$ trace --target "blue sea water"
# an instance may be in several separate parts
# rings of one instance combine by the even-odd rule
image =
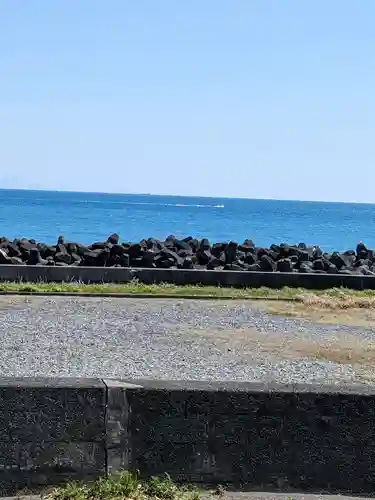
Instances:
[[[325,250],[343,250],[355,247],[359,241],[364,241],[370,248],[375,248],[375,205],[366,204],[333,203],[192,197],[143,195],[82,193],[14,190],[0,190],[0,235],[13,239],[23,237],[32,238],[49,243],[54,243],[59,235],[64,235],[67,240],[88,243],[105,239],[113,232],[119,233],[122,241],[133,241],[148,237],[163,238],[171,234],[181,237],[191,235],[199,238],[206,237],[213,241],[235,240],[240,242],[249,237],[259,246],[268,246],[273,243],[305,243],[319,245]]]

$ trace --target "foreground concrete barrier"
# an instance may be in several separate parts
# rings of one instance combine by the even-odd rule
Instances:
[[[291,287],[300,287],[314,289],[325,289],[335,287],[345,287],[358,290],[369,289],[375,289],[375,276],[354,275],[264,272],[193,270],[167,269],[84,267],[34,266],[0,265],[0,281],[23,282],[64,282],[79,281],[85,283],[127,283],[135,279],[146,284],[171,283],[179,285],[209,285],[213,286],[252,287],[256,288],[263,286],[272,288]]]
[[[356,493],[372,493],[375,488],[375,387],[363,386],[356,387],[274,386],[249,383],[169,382],[62,379],[20,379],[2,378],[0,384],[0,494],[8,494],[26,486],[48,485],[74,479],[89,480],[102,473],[138,469],[146,476],[167,473],[178,479],[208,483],[241,483],[253,488],[262,489],[349,491]]]
[[[24,379],[0,378],[0,495],[14,492],[22,488],[38,485],[56,484],[67,479],[91,479],[106,470],[105,435],[106,388],[102,380],[90,379]]]

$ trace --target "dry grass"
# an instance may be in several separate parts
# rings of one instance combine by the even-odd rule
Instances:
[[[371,383],[375,382],[375,342],[362,339],[352,336],[348,336],[347,338],[338,340],[336,339],[323,342],[317,342],[301,339],[288,343],[282,347],[284,350],[282,354],[287,356],[300,357],[322,361],[327,361],[337,363],[343,365],[348,365],[352,366],[355,372],[355,377],[358,382]]]
[[[315,340],[303,338],[292,338],[288,337],[280,338],[274,337],[266,339],[258,340],[260,349],[286,359],[306,358],[312,360],[325,361],[352,366],[355,371],[357,380],[361,382],[365,381],[370,382],[375,382],[375,342],[349,334],[339,338],[323,339]]]
[[[260,332],[255,328],[244,328],[242,329],[199,332],[199,335],[215,336],[215,344],[220,344],[233,351],[241,351],[244,345],[252,345],[254,352],[266,353],[278,359],[290,360],[301,359],[330,362],[352,366],[355,373],[355,377],[358,382],[375,382],[375,342],[352,334],[341,335],[337,337],[328,334],[323,337],[311,338],[295,335],[282,335],[271,332]]]
[[[286,353],[290,352],[293,356],[297,355],[301,357],[307,357],[311,359],[330,361],[342,364],[359,365],[369,367],[374,366],[375,360],[375,342],[348,336],[347,338],[322,342],[311,341],[303,339],[296,340],[284,343],[282,348]]]
[[[339,338],[332,336],[314,339],[288,335],[284,335],[268,332],[260,332],[255,328],[244,328],[235,330],[229,329],[214,331],[199,331],[199,335],[214,336],[216,342],[225,344],[228,348],[241,349],[243,345],[251,343],[255,349],[286,359],[306,358],[336,362],[342,364],[346,364],[366,366],[373,366],[375,369],[375,342],[349,334],[340,336]]]
[[[331,303],[331,306],[322,305],[319,301],[317,303],[311,302],[306,304],[302,302],[295,302],[279,301],[275,302],[265,301],[257,301],[252,307],[262,310],[271,314],[295,318],[307,319],[319,323],[349,325],[370,328],[375,327],[375,308],[355,307],[355,303],[350,307],[340,307],[340,304]]]
[[[340,290],[333,295],[328,292],[318,295],[313,292],[306,292],[303,294],[298,294],[295,298],[297,302],[302,303],[305,307],[332,309],[338,309],[342,310],[355,308],[358,309],[370,309],[375,308],[375,295],[362,293],[363,295],[348,293],[344,290]]]

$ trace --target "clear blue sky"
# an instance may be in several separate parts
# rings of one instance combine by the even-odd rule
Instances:
[[[241,197],[375,202],[375,1],[371,0],[34,0],[27,1],[0,0],[0,187]]]

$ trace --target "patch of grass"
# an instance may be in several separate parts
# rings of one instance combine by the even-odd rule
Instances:
[[[47,500],[146,500],[150,499],[169,500],[197,500],[200,498],[199,491],[193,488],[180,486],[174,483],[168,475],[161,477],[153,477],[146,481],[140,480],[137,475],[127,472],[116,475],[111,475],[102,477],[96,480],[93,484],[89,485],[81,483],[70,483],[66,485],[55,489],[46,496]]]
[[[82,484],[74,483],[68,483],[66,486],[54,489],[46,498],[56,500],[85,500],[89,498],[88,496],[89,492],[89,488]]]
[[[193,296],[217,297],[232,298],[248,298],[257,297],[264,298],[273,297],[277,298],[280,294],[286,298],[292,296],[291,289],[274,290],[264,287],[255,289],[249,288],[242,289],[238,288],[192,285],[180,286],[168,283],[154,284],[146,284],[134,280],[128,283],[119,284],[111,283],[93,283],[87,284],[79,282],[66,282],[60,283],[48,282],[37,282],[33,283],[21,282],[4,282],[0,283],[0,292],[16,292],[39,293],[63,292],[68,293],[118,293],[139,295],[178,296],[176,297]]]
[[[93,485],[88,492],[89,498],[93,498],[97,500],[101,500],[123,498],[128,498],[132,495],[137,492],[140,484],[136,475],[128,473],[124,473],[117,476],[108,476],[99,478]],[[86,491],[84,487],[84,492]]]
[[[310,290],[299,288],[284,287],[280,289],[273,289],[265,287],[255,288],[240,288],[191,285],[181,286],[165,283],[148,285],[135,280],[122,284],[106,283],[98,283],[86,284],[79,282],[50,283],[42,282],[29,283],[23,282],[0,282],[0,292],[27,293],[49,293],[110,294],[147,295],[163,297],[185,297],[221,299],[257,299],[287,301],[293,301],[310,308],[333,309],[344,309],[359,308],[366,309],[375,308],[375,290],[367,290],[359,291],[342,288],[334,288],[326,290]]]

